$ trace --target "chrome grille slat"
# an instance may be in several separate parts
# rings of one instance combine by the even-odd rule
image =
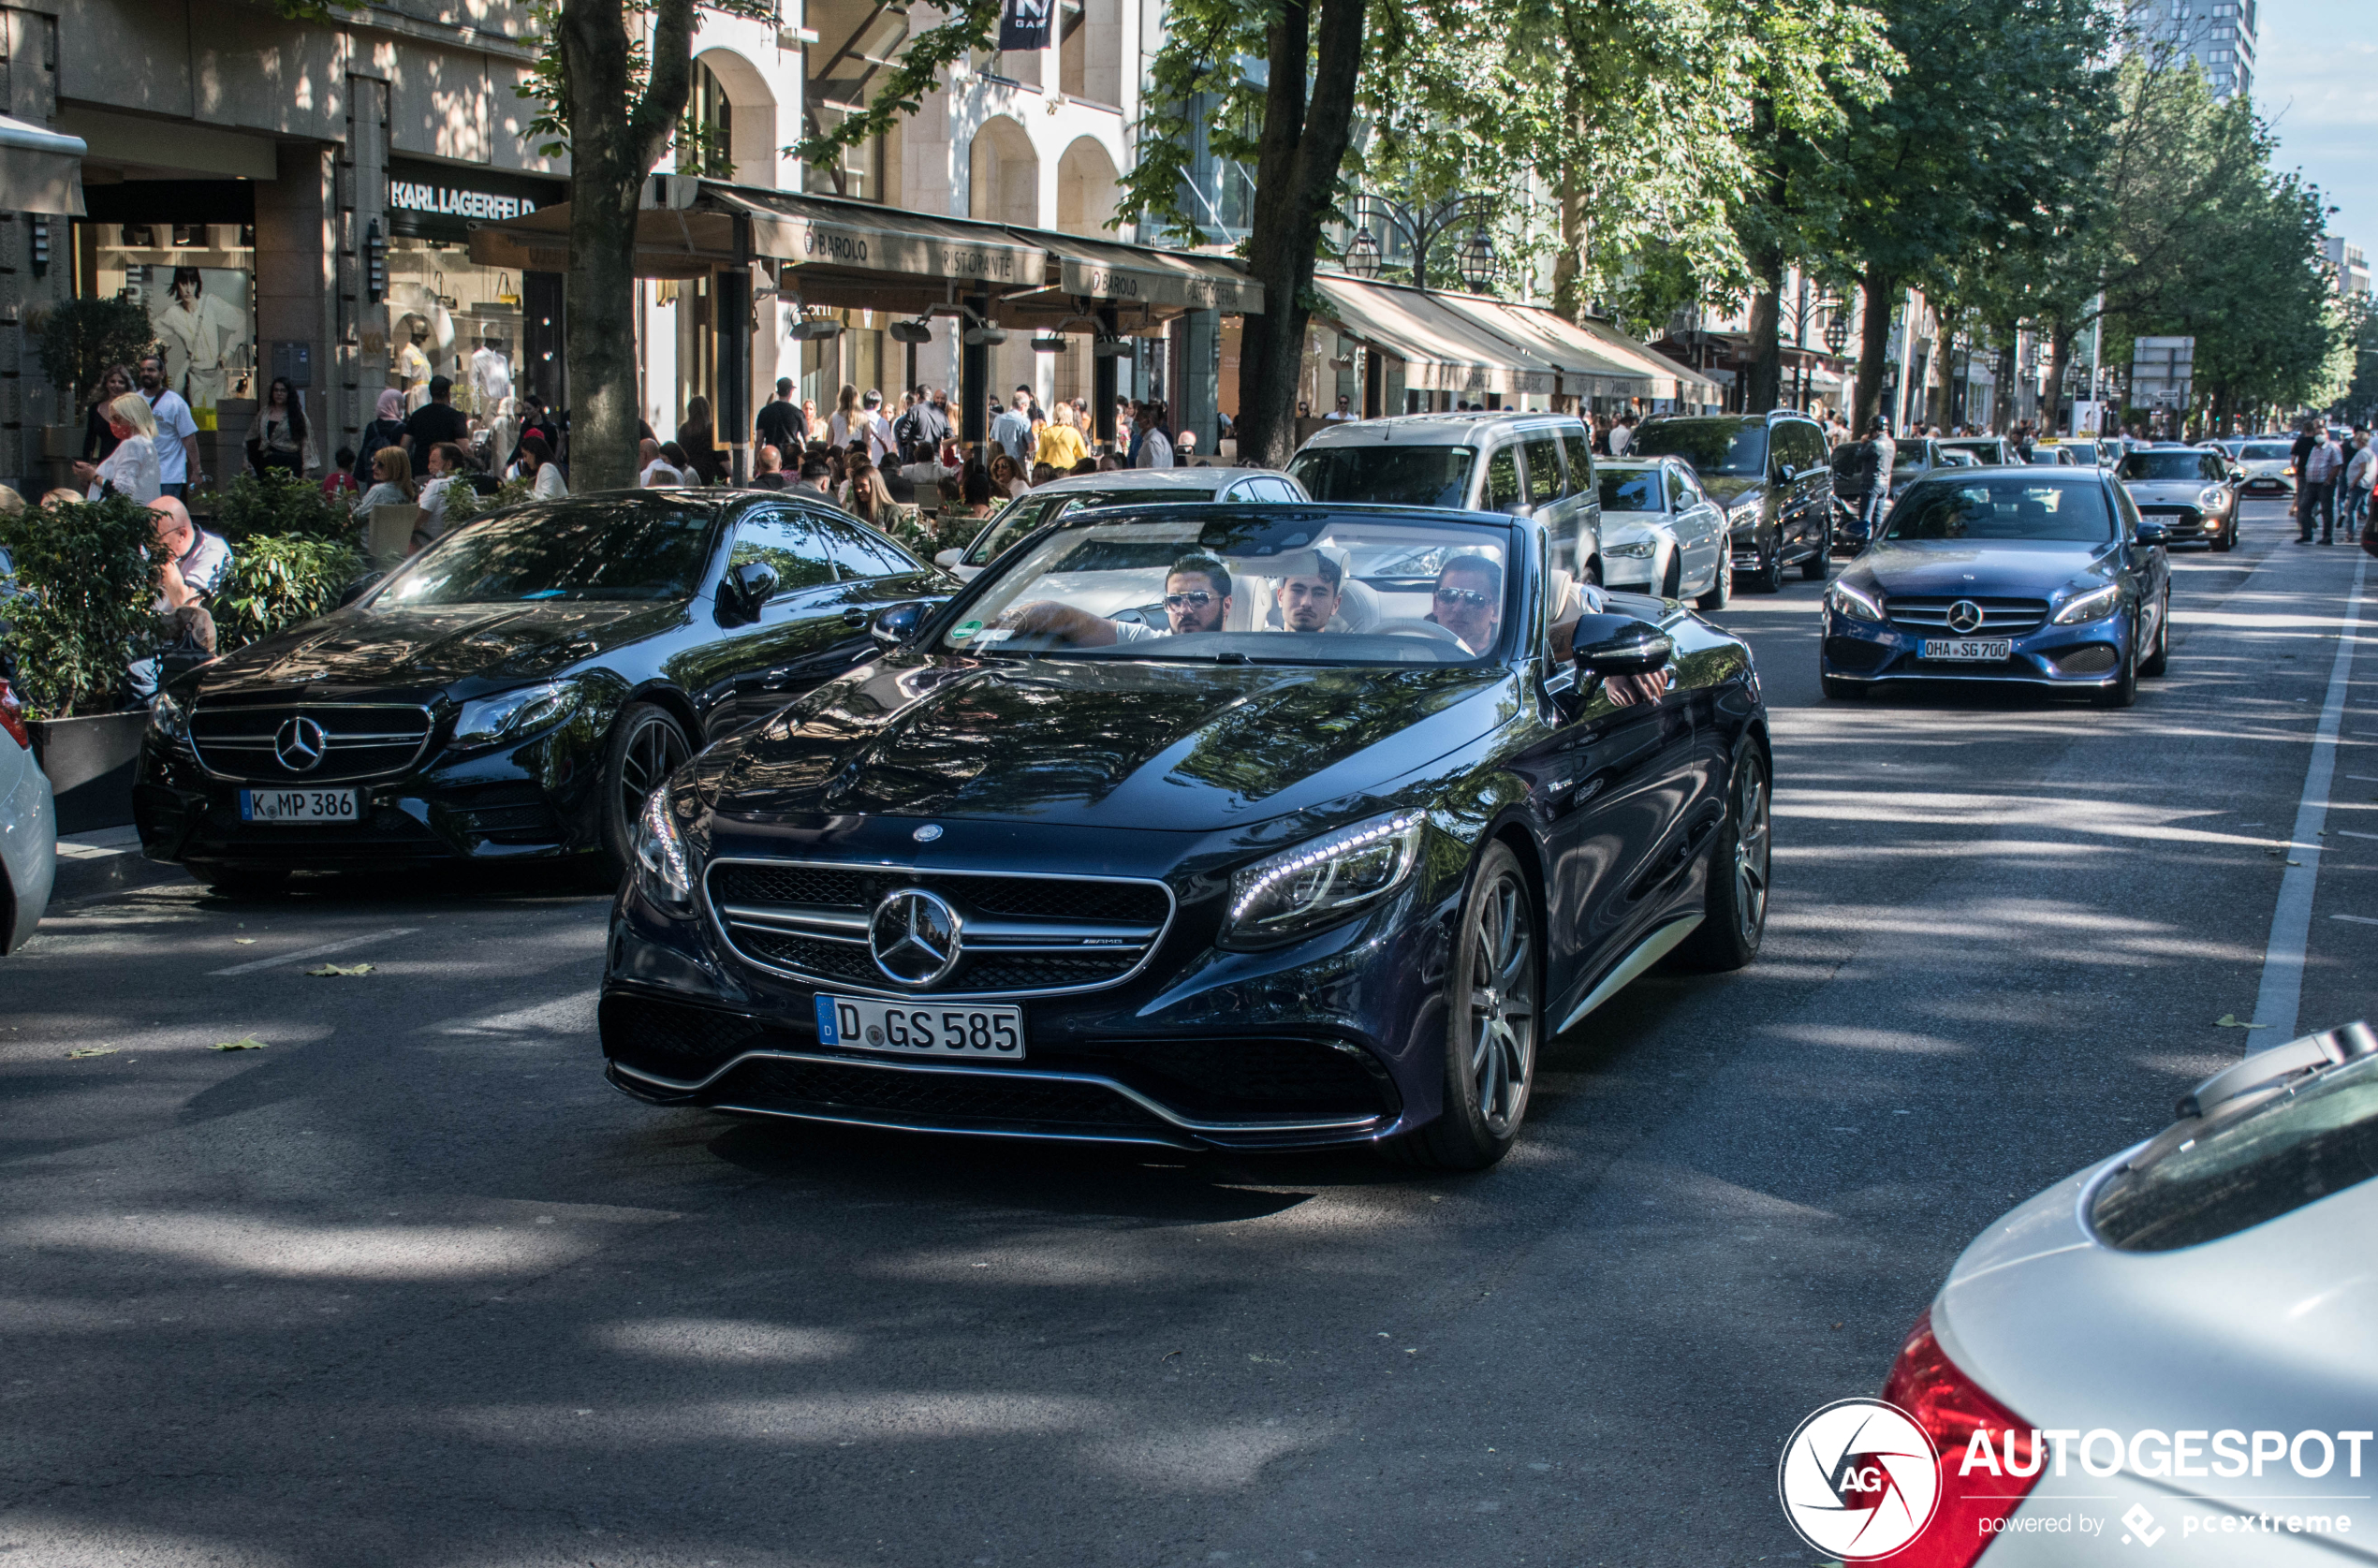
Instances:
[[[817,986],[890,997],[1039,996],[1094,990],[1123,983],[1147,965],[1168,929],[1176,908],[1169,887],[1155,879],[1005,871],[980,872],[831,862],[761,860],[731,857],[713,862],[703,873],[704,901],[719,934],[741,958],[759,968]],[[960,913],[964,958],[947,982],[920,991],[896,987],[874,967],[868,936],[877,901],[891,890],[922,887],[945,897]],[[1111,917],[1120,909],[1155,914],[1161,905],[1162,917],[1152,923]],[[802,895],[799,901],[751,896],[776,890]],[[1082,908],[1082,917],[1064,918],[1065,908]],[[738,896],[720,897],[722,882]]]
[[[280,784],[349,782],[398,774],[415,765],[425,753],[435,732],[435,717],[427,707],[404,704],[300,703],[257,707],[198,708],[191,714],[192,744],[202,765],[216,775]],[[284,724],[300,717],[310,719],[323,727],[323,759],[317,767],[301,771],[281,767],[275,752],[275,735]]]
[[[2018,635],[2037,628],[2046,621],[2049,606],[2043,600],[1996,598],[1974,595],[1922,595],[1886,598],[1885,608],[1890,620],[1900,625],[1927,630],[1947,630],[1950,608],[1960,602],[1971,602],[1983,613],[1980,624],[1969,632],[1956,633],[1966,637]]]

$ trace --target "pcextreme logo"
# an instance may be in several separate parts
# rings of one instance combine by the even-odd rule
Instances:
[[[1778,1472],[1779,1493],[1785,1515],[1797,1533],[1813,1549],[1833,1557],[1870,1561],[1892,1555],[1913,1542],[1933,1517],[1940,1492],[1940,1458],[1930,1437],[1908,1414],[1894,1405],[1870,1399],[1848,1399],[1825,1406],[1804,1420],[1786,1443]]]

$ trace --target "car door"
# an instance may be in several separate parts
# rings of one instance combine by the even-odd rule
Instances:
[[[726,576],[730,583],[738,567],[765,564],[776,576],[775,591],[753,619],[745,619],[732,604],[729,588],[721,586],[714,614],[720,631],[717,639],[687,654],[676,676],[702,714],[706,740],[715,740],[762,717],[771,673],[815,653],[821,617],[835,623],[834,633],[844,641],[850,635],[831,608],[842,579],[812,514],[792,505],[750,509],[737,522],[728,548]]]
[[[1715,585],[1715,575],[1725,555],[1722,519],[1681,465],[1666,464],[1670,519],[1683,564],[1681,577],[1685,593],[1703,593]]]
[[[1554,561],[1575,556],[1578,538],[1577,505],[1566,475],[1557,431],[1530,432],[1522,443],[1528,501],[1549,537]]]
[[[2167,591],[2170,576],[2167,551],[2161,546],[2141,546],[2134,541],[2143,519],[2126,488],[2116,481],[2106,486],[2122,532],[2121,553],[2124,572],[2135,595],[2138,646],[2142,651],[2154,645],[2156,629],[2167,608]]]
[[[1789,483],[1788,509],[1791,520],[1785,535],[1787,540],[1796,539],[1809,550],[1823,550],[1829,524],[1831,476],[1820,432],[1812,425],[1798,420],[1784,420],[1775,428],[1770,441],[1784,449],[1794,475]]]

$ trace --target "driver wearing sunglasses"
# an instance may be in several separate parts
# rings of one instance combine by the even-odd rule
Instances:
[[[1232,579],[1226,565],[1213,556],[1195,555],[1180,558],[1167,572],[1164,603],[1167,624],[1163,630],[1134,621],[1110,621],[1050,600],[1027,606],[1001,619],[1025,636],[1048,636],[1065,645],[1083,647],[1111,646],[1119,642],[1222,631],[1232,603]]]
[[[1502,604],[1502,573],[1498,564],[1486,557],[1473,554],[1453,557],[1443,565],[1433,592],[1432,609],[1425,619],[1454,634],[1473,654],[1484,654],[1495,641]]]

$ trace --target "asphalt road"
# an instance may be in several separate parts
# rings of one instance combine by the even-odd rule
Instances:
[[[568,887],[432,880],[231,905],[177,879],[63,905],[0,981],[0,1563],[406,1565],[1746,1563],[1802,1560],[1773,1500],[1781,1443],[1819,1403],[1876,1389],[1902,1336],[1965,1241],[2014,1200],[2160,1126],[2178,1092],[2243,1049],[2258,988],[2296,814],[2359,551],[2298,548],[2267,504],[2237,554],[2178,559],[2173,670],[2125,713],[2016,697],[1818,698],[1813,582],[1724,612],[1757,645],[1778,737],[1777,897],[1761,961],[1719,982],[1651,976],[1548,1050],[1524,1146],[1478,1178],[1419,1180],[1358,1158],[1217,1160],[778,1127],[642,1107],[600,1083],[591,1010],[607,905]],[[2306,954],[2305,1028],[2378,1012],[2378,665],[2366,655],[2345,710]],[[373,972],[312,978],[325,959]]]

